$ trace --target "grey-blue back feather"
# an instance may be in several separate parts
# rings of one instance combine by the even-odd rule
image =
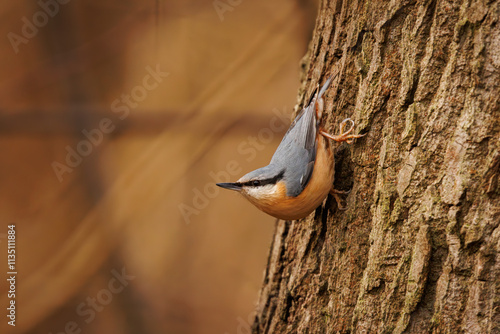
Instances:
[[[274,166],[276,170],[285,170],[283,177],[287,184],[287,196],[296,196],[300,194],[307,183],[313,170],[308,163],[314,162],[316,154],[316,139],[317,125],[314,107],[314,102],[304,109],[300,113],[292,124],[282,140],[271,160],[270,165]]]
[[[306,186],[313,172],[317,146],[316,139],[319,123],[316,117],[315,103],[324,93],[330,84],[332,77],[330,77],[322,87],[317,97],[311,99],[310,103],[299,114],[291,125],[281,142],[271,160],[270,165],[274,165],[274,169],[279,170],[285,170],[283,179],[287,182],[287,196],[298,196]]]

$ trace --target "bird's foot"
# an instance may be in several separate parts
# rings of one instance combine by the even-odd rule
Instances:
[[[353,131],[355,124],[353,120],[349,118],[348,118],[341,122],[340,127],[340,135],[332,135],[322,130],[320,130],[320,134],[327,138],[328,138],[337,142],[344,142],[344,141],[350,144],[352,143],[353,139],[359,138],[364,136],[365,134],[361,135],[349,134]],[[346,131],[345,132],[345,127],[347,123],[348,122],[352,123],[351,124],[350,128]]]
[[[351,190],[345,191],[343,191],[335,189],[332,187],[331,191],[330,189],[330,194],[333,196],[337,203],[338,209],[343,211],[347,210],[347,205],[344,206],[342,203],[343,200],[340,195],[345,195],[349,194]]]

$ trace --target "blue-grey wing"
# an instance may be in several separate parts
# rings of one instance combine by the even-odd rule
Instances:
[[[317,99],[321,99],[323,95],[331,83],[333,76],[330,76],[322,87],[320,91],[315,91],[308,104],[299,114],[291,125],[281,142],[271,160],[270,165],[275,165],[278,170],[284,170],[284,177],[287,183],[287,196],[298,196],[307,185],[313,172],[317,146],[316,139],[318,128],[315,106]]]
[[[270,163],[285,171],[284,177],[287,182],[287,196],[295,196],[299,195],[307,184],[312,174],[316,155],[316,144],[317,122],[314,107],[314,102],[300,112],[285,135],[272,158]]]

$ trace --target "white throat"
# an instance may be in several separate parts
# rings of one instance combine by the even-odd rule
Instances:
[[[277,188],[276,184],[267,184],[267,185],[256,187],[244,187],[242,191],[244,195],[244,196],[260,201],[270,200],[275,198],[277,194]]]

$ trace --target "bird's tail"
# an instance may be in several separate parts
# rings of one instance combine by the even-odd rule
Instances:
[[[317,99],[320,99],[324,93],[328,88],[331,82],[334,77],[334,74],[332,74],[327,80],[319,92]]]
[[[318,94],[319,84],[318,86],[313,93],[310,98],[306,106],[312,105],[310,104],[314,101],[315,101],[319,100],[328,88],[335,75],[333,74],[332,74],[321,88],[321,89]]]

